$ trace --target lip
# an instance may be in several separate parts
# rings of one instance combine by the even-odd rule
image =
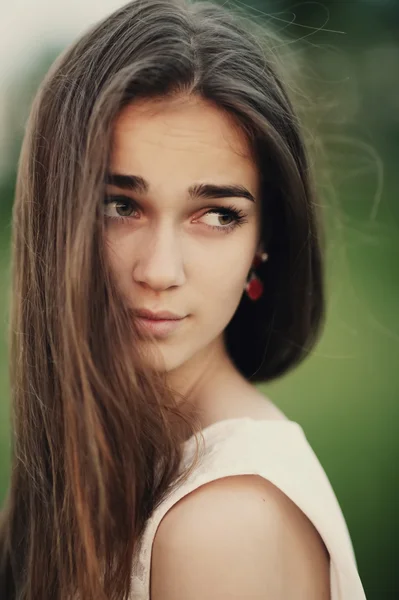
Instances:
[[[145,332],[150,332],[157,337],[164,337],[168,335],[179,327],[184,320],[184,318],[177,319],[159,320],[160,319],[155,320],[146,318],[138,317],[137,322],[140,328]]]
[[[138,317],[155,321],[176,320],[181,320],[186,317],[171,312],[169,311],[165,311],[153,312],[147,309],[137,309],[135,312]]]

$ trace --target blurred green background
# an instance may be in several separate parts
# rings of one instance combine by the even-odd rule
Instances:
[[[251,7],[250,13],[269,22],[289,40],[287,46],[306,66],[302,86],[305,91],[312,125],[322,136],[330,166],[331,186],[326,185],[321,177],[321,194],[328,234],[327,264],[328,316],[325,332],[313,355],[298,369],[281,380],[260,388],[293,419],[300,423],[329,477],[346,518],[353,542],[361,578],[369,600],[399,599],[399,581],[397,564],[399,487],[397,473],[398,457],[399,323],[398,312],[399,290],[399,204],[397,199],[399,180],[399,2],[386,0],[290,3],[282,1],[253,0],[237,6]],[[10,241],[10,223],[18,156],[25,122],[32,96],[48,66],[66,43],[36,49],[37,60],[16,70],[14,81],[6,96],[7,159],[0,174],[0,320],[0,505],[5,498],[10,474],[10,420],[7,343]]]

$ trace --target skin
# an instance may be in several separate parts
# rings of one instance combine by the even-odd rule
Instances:
[[[149,183],[147,193],[119,189],[116,185],[107,185],[107,194],[126,197],[127,205],[110,204],[105,207],[108,257],[122,291],[132,308],[147,308],[153,311],[166,310],[189,316],[168,337],[156,340],[159,356],[152,356],[158,367],[167,370],[169,386],[185,396],[196,410],[203,426],[220,419],[246,415],[264,418],[285,418],[283,414],[238,373],[226,352],[223,333],[238,307],[255,253],[262,248],[259,237],[261,212],[259,174],[244,134],[230,116],[218,107],[199,97],[180,97],[176,99],[141,100],[127,106],[119,113],[114,126],[109,173],[141,176]],[[188,195],[188,187],[198,183],[243,185],[255,199],[255,203],[243,197],[192,200]],[[232,205],[243,213],[245,221],[231,230],[227,228],[234,220],[221,214],[209,214],[212,207],[224,208]],[[226,228],[221,230],[211,229],[212,225]],[[124,214],[130,217],[122,221]]]
[[[196,409],[203,427],[219,420],[244,416],[263,419],[284,419],[288,418],[238,373],[227,354],[223,333],[238,307],[256,250],[263,250],[259,237],[261,212],[259,174],[245,136],[230,117],[215,105],[197,97],[183,97],[176,100],[167,99],[136,102],[123,109],[115,121],[110,166],[110,173],[140,176],[149,183],[146,193],[123,190],[108,184],[107,195],[123,194],[128,204],[107,204],[105,209],[107,254],[121,290],[132,308],[147,308],[153,311],[167,310],[188,316],[173,333],[156,341],[158,355],[150,355],[156,367],[165,369],[170,387],[185,396]],[[165,514],[155,536],[151,572],[151,600],[182,600],[242,598],[273,600],[327,600],[329,596],[329,558],[318,532],[295,504],[269,482],[257,476],[240,475],[213,481],[186,496]],[[243,185],[255,199],[255,203],[243,197],[194,200],[189,198],[188,187],[198,183]],[[209,212],[210,208],[230,205],[244,213],[245,222],[228,231],[212,229],[211,225],[225,226],[232,220]],[[247,540],[243,547],[236,543],[237,539]],[[129,218],[124,221],[119,217],[127,214]],[[128,207],[131,199],[137,205]]]

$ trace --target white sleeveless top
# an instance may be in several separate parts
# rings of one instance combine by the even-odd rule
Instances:
[[[172,492],[157,508],[147,522],[138,547],[133,566],[131,600],[150,600],[150,574],[152,546],[158,526],[168,510],[184,496],[206,483],[223,477],[244,474],[257,474],[271,482],[289,497],[306,515],[318,531],[330,555],[331,600],[365,600],[365,594],[357,569],[356,561],[349,533],[339,504],[329,481],[323,469],[299,424],[288,420],[256,420],[249,417],[234,418],[216,422],[202,430],[205,443],[205,451],[199,463],[188,479]],[[194,436],[185,442],[182,465],[184,469],[190,465],[196,453],[196,441]]]

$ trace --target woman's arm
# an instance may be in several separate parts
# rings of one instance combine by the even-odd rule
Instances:
[[[151,573],[151,600],[326,600],[330,600],[329,556],[321,537],[306,516],[284,493],[262,477],[254,475],[239,475],[216,480],[203,486],[186,496],[169,511],[161,522],[154,540]]]

